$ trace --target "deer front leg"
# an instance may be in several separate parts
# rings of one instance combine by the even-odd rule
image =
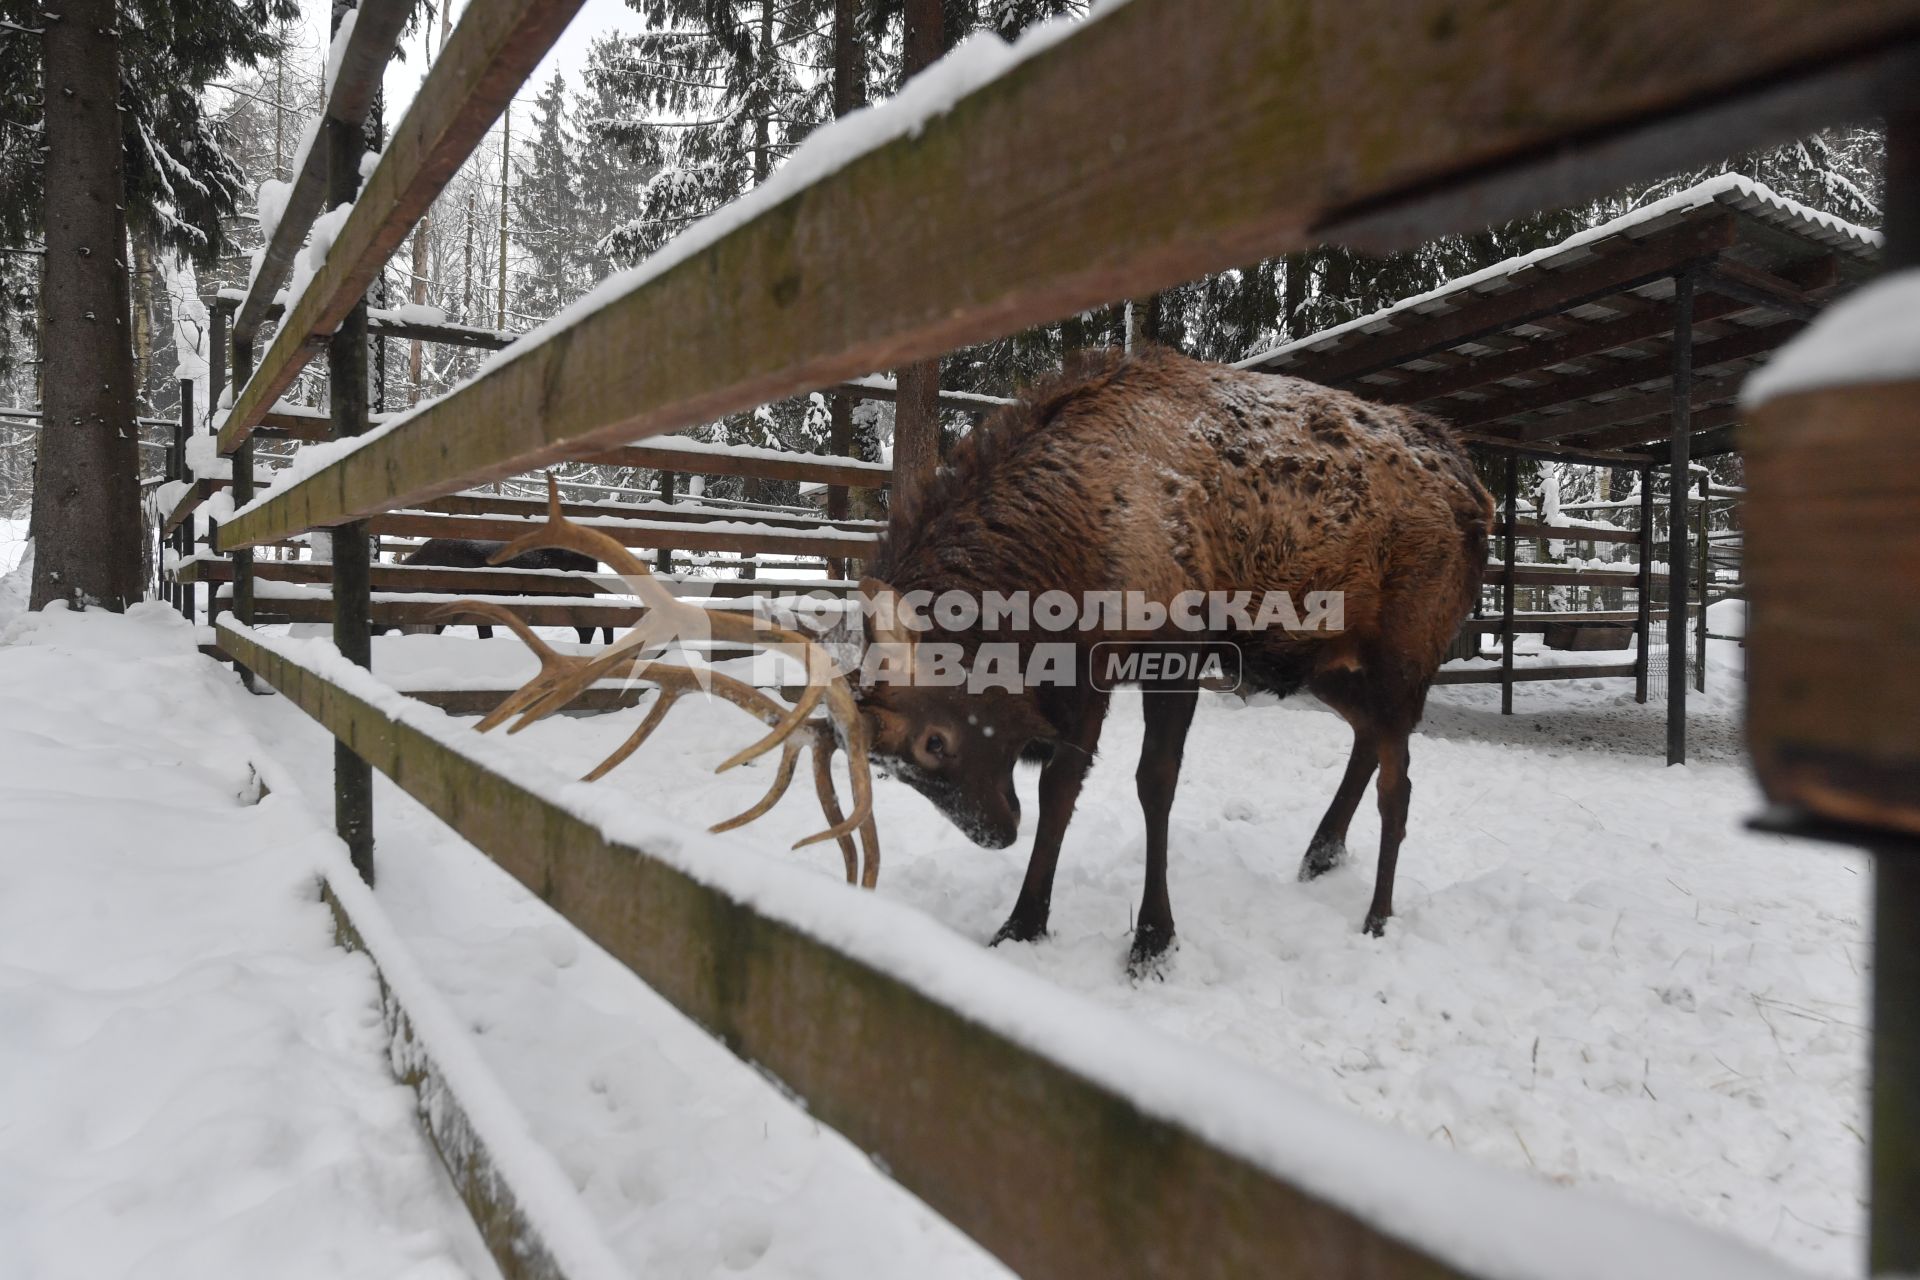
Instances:
[[[1403,731],[1383,739],[1379,751],[1378,801],[1382,830],[1374,896],[1364,923],[1364,931],[1376,937],[1383,935],[1386,920],[1393,915],[1393,891],[1399,849],[1405,834],[1410,796],[1408,734]]]
[[[1072,732],[1062,738],[1042,770],[1039,788],[1040,811],[1034,845],[1023,884],[1012,913],[991,940],[990,946],[1008,940],[1025,942],[1036,940],[1046,934],[1053,885],[1060,848],[1097,745],[1108,701],[1103,693],[1088,703]]]
[[[1197,689],[1148,689],[1143,694],[1145,731],[1136,780],[1146,825],[1146,882],[1128,967],[1137,977],[1173,943],[1174,927],[1167,885],[1167,854],[1169,818],[1179,776],[1185,740],[1197,703]]]

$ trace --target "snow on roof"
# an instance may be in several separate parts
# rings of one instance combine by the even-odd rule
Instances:
[[[1352,334],[1373,331],[1400,312],[1450,310],[1451,296],[1469,290],[1485,294],[1520,269],[1563,256],[1597,241],[1619,234],[1648,234],[1670,223],[1675,217],[1710,204],[1725,205],[1774,226],[1864,261],[1877,261],[1884,240],[1880,234],[1784,197],[1758,181],[1738,173],[1722,174],[1548,246],[1449,281],[1434,290],[1406,298],[1370,314],[1266,350],[1237,363],[1240,368],[1283,366],[1298,354],[1326,349]]]

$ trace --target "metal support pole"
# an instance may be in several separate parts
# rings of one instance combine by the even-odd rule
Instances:
[[[343,658],[366,669],[371,665],[369,537],[365,521],[337,525],[332,531],[333,565],[334,641]],[[367,428],[369,360],[367,306],[362,297],[328,341],[329,392],[332,434],[336,439],[361,435]],[[373,782],[371,766],[340,739],[335,742],[336,831],[347,846],[352,864],[367,884],[374,884]],[[324,125],[328,150],[329,203],[335,206],[353,200],[358,193],[364,137],[359,125],[345,125],[330,119]]]
[[[675,503],[675,492],[678,478],[677,473],[669,471],[660,471],[659,476],[659,485],[661,500],[668,505]],[[655,557],[657,572],[668,573],[672,570],[673,550],[664,546],[657,549]]]
[[[1654,508],[1651,467],[1643,467],[1638,471],[1640,492],[1639,561],[1636,589],[1638,599],[1636,627],[1635,701],[1644,704],[1649,698],[1650,672],[1651,616]]]
[[[1513,713],[1513,680],[1515,649],[1515,613],[1517,538],[1517,502],[1518,480],[1517,458],[1509,452],[1505,461],[1504,486],[1505,531],[1504,546],[1504,569],[1502,581],[1502,638],[1501,711],[1504,716]]]
[[[1690,271],[1675,276],[1671,403],[1671,442],[1669,464],[1669,568],[1667,601],[1668,681],[1667,764],[1685,763],[1687,682],[1684,671],[1687,641],[1689,522],[1687,517],[1688,477],[1690,459],[1694,278]]]
[[[1698,526],[1696,595],[1698,603],[1698,612],[1695,624],[1694,688],[1704,693],[1706,686],[1707,620],[1706,612],[1710,597],[1710,573],[1711,567],[1710,476],[1702,475],[1699,481],[1700,512]]]
[[[830,419],[829,453],[836,457],[850,457],[852,442],[852,399],[846,392],[834,392],[829,397]],[[846,520],[849,512],[849,489],[843,485],[829,485],[826,492],[825,510],[828,520]],[[827,571],[830,578],[840,579],[847,577],[848,561],[844,558],[834,557],[827,560]]]

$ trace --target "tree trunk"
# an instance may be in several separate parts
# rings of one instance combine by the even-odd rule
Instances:
[[[122,130],[117,104],[119,85],[118,17],[113,0],[75,0],[46,15],[43,42],[46,115],[44,316],[45,396],[32,519],[36,558],[30,606],[37,609],[56,599],[120,610],[142,598],[142,548],[129,313]]]
[[[940,428],[937,396],[939,388],[939,363],[938,358],[899,368],[896,375],[898,389],[895,412],[892,501],[902,506],[910,506],[933,476],[939,462]],[[903,82],[933,64],[945,53],[946,45],[942,0],[905,0],[903,15]]]

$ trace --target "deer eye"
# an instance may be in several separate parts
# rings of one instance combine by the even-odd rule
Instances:
[[[932,732],[927,735],[923,745],[925,750],[929,755],[938,756],[944,756],[946,752],[946,744],[943,736],[937,732]]]

